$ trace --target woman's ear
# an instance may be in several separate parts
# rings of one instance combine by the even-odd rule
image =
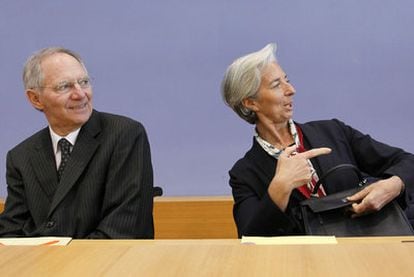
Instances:
[[[246,98],[242,100],[242,103],[244,107],[252,111],[257,112],[258,110],[257,101],[255,99],[251,98]]]
[[[27,99],[28,99],[32,106],[36,109],[40,111],[43,111],[43,105],[41,101],[39,96],[39,92],[36,91],[31,89],[28,89],[26,92]]]

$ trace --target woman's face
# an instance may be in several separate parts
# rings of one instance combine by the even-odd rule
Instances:
[[[256,99],[250,99],[252,107],[249,108],[256,112],[258,121],[262,123],[268,123],[273,124],[286,123],[293,115],[293,96],[295,93],[294,87],[290,84],[286,74],[278,64],[274,62],[264,67],[262,71],[262,76],[258,94]]]

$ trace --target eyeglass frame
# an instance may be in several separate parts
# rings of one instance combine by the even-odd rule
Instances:
[[[54,86],[41,86],[36,88],[45,89],[52,89],[55,93],[60,94],[66,94],[70,92],[75,88],[76,84],[78,84],[81,89],[87,89],[91,87],[91,81],[92,79],[88,76],[77,79],[76,81],[62,81],[58,84]],[[83,82],[87,82],[84,85]]]

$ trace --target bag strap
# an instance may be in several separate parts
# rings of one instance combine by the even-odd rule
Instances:
[[[314,189],[312,192],[312,193],[314,196],[317,192],[320,186],[325,179],[334,172],[338,170],[347,169],[352,169],[357,174],[359,181],[358,186],[362,186],[366,184],[367,180],[363,178],[363,177],[359,169],[355,166],[351,164],[340,164],[328,170],[318,181],[315,185]]]

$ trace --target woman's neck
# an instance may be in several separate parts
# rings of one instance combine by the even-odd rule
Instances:
[[[283,149],[287,147],[292,144],[294,140],[290,131],[288,122],[277,124],[274,123],[268,124],[260,122],[256,124],[256,129],[260,137],[262,138],[279,149]]]

